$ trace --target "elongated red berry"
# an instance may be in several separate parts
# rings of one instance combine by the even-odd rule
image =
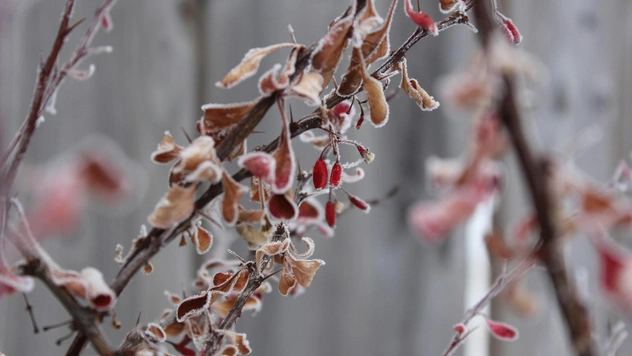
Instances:
[[[326,187],[328,180],[328,171],[326,163],[323,159],[318,159],[315,164],[313,169],[313,173],[312,175],[314,187],[317,189],[322,189]]]
[[[370,205],[359,197],[349,194],[348,195],[349,201],[355,206],[359,209],[363,211],[368,213],[370,210]]]
[[[336,162],[333,166],[331,172],[330,180],[330,184],[334,187],[338,187],[340,185],[342,173],[342,165],[338,162]]]
[[[325,216],[327,223],[330,227],[334,227],[336,223],[336,217],[335,204],[333,201],[329,201],[326,203],[325,212]]]

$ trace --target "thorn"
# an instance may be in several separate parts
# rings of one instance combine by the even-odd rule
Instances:
[[[267,280],[269,278],[277,274],[283,270],[281,269],[280,269],[276,271],[263,277],[262,282]]]
[[[73,320],[72,319],[70,320],[64,321],[59,323],[46,326],[45,326],[41,329],[45,332],[48,331],[52,329],[58,328],[63,326],[72,324]]]
[[[71,338],[75,333],[75,331],[73,331],[67,335],[62,337],[57,340],[56,340],[55,344],[58,346],[59,346],[65,341]]]
[[[28,297],[27,297],[26,293],[22,293],[26,304],[26,308],[25,309],[29,315],[30,318],[32,323],[33,329],[34,334],[35,334],[39,333],[39,329],[36,322],[33,312],[33,308],[29,301]]]
[[[332,77],[332,81],[334,85],[334,90],[337,92],[339,86],[338,85],[337,81],[333,75]]]
[[[188,133],[186,131],[184,127],[182,126],[180,126],[181,131],[182,131],[189,143],[192,143],[192,140]]]
[[[248,262],[245,260],[235,252],[230,249],[227,249],[228,253],[232,255],[236,258],[240,260],[243,264],[245,264]]]
[[[293,43],[296,44],[297,42],[294,31],[293,26],[292,28],[291,24],[288,24],[288,29]]]
[[[289,107],[290,115],[290,124],[294,124],[294,118],[292,108],[290,103]]]
[[[140,323],[141,314],[143,313],[139,312],[135,325],[137,327]]]
[[[86,18],[83,18],[77,22],[69,27],[65,32],[64,35],[64,37],[68,35],[78,26],[86,20]]]
[[[217,226],[217,227],[222,228],[222,226],[214,219],[205,213],[201,210],[200,209],[196,209],[196,213],[208,220],[210,222]]]

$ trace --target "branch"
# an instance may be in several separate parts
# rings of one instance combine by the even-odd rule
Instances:
[[[222,330],[230,329],[241,315],[243,308],[248,300],[267,278],[259,273],[254,263],[249,262],[248,267],[250,271],[249,278],[246,286],[240,294],[228,313],[218,328]],[[206,344],[204,356],[212,356],[218,350],[223,338],[223,334],[217,333],[213,333],[211,337]],[[284,223],[278,224],[275,232],[270,242],[277,242],[289,237],[289,232]],[[271,261],[273,257],[268,255],[263,255],[260,265],[265,266]]]
[[[72,16],[76,0],[67,0],[57,34],[51,50],[45,62],[40,67],[29,112],[20,129],[9,144],[0,161],[0,167],[4,165],[15,149],[13,157],[4,176],[3,189],[3,194],[7,195],[10,190],[34,132],[37,126],[37,121],[63,81],[71,70],[90,54],[89,47],[101,25],[101,18],[107,13],[117,0],[104,0],[103,4],[96,11],[94,19],[85,34],[80,44],[60,70],[56,65],[60,52],[69,35],[83,20],[70,26],[70,20]]]
[[[120,295],[136,273],[154,257],[164,245],[168,244],[186,230],[198,215],[194,212],[186,219],[170,229],[152,228],[144,240],[137,245],[110,285],[116,294]],[[222,162],[245,138],[249,136],[281,94],[279,91],[261,99],[254,107],[217,147],[217,155]],[[392,65],[400,61],[409,49],[420,40],[430,35],[429,31],[417,28],[398,50],[393,53],[372,75],[376,77],[393,66]],[[322,123],[320,116],[313,116],[298,123],[293,123],[290,128],[291,136],[293,138],[307,131],[320,127]],[[195,203],[196,210],[203,210],[209,203],[223,192],[222,183],[211,185]],[[295,66],[295,74],[290,78],[291,82],[307,67],[316,45],[312,45],[300,53]],[[465,24],[470,19],[463,13],[456,13],[436,24],[440,31],[458,24]],[[86,341],[85,337],[78,335],[73,342],[72,346],[66,355],[78,355]],[[345,99],[334,93],[326,102],[326,107],[331,108]],[[251,176],[249,171],[242,169],[233,175],[233,179],[241,181]],[[279,137],[263,148],[264,152],[272,152],[278,147]],[[474,5],[470,4],[468,9]]]
[[[111,355],[112,351],[106,338],[101,330],[94,320],[98,315],[92,309],[83,307],[76,300],[64,287],[60,286],[53,281],[50,275],[50,271],[37,245],[30,234],[26,217],[20,203],[15,199],[11,199],[10,204],[15,206],[25,231],[21,234],[17,231],[13,233],[9,234],[14,244],[27,261],[21,268],[22,274],[32,276],[41,280],[72,316],[74,328],[86,335],[96,350],[101,355]]]
[[[568,328],[569,335],[573,348],[578,355],[590,356],[595,354],[592,346],[590,322],[586,308],[580,301],[568,275],[563,256],[558,249],[557,243],[557,231],[551,209],[553,201],[547,186],[547,163],[534,155],[528,143],[521,125],[522,121],[515,96],[514,80],[508,74],[504,74],[503,79],[505,92],[500,102],[499,114],[501,120],[505,126],[518,156],[520,166],[528,187],[540,229],[540,238],[537,256],[545,266],[555,292],[558,304]],[[481,39],[484,49],[489,49],[493,40],[494,21],[486,0],[477,0],[479,4],[474,11],[481,34]]]

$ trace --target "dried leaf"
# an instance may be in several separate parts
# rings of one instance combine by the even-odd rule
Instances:
[[[420,87],[416,79],[409,79],[407,72],[407,63],[405,58],[399,64],[402,77],[400,83],[400,87],[409,97],[413,99],[422,110],[427,111],[431,111],[439,107],[439,102],[435,101],[433,97],[428,94],[424,89]]]
[[[193,212],[194,206],[194,197],[196,188],[195,186],[185,187],[174,185],[170,189],[161,199],[150,216],[148,217],[148,221],[154,226],[160,228],[168,228],[174,224],[184,220]]]
[[[52,279],[54,283],[64,287],[77,297],[86,301],[94,309],[98,311],[106,311],[112,308],[116,301],[116,295],[105,281],[101,272],[93,267],[86,267],[79,273],[69,270],[64,270],[54,266],[49,266]]]
[[[212,161],[216,158],[215,145],[213,138],[206,136],[200,136],[194,140],[191,144],[180,152],[180,160],[175,165],[173,169],[175,173],[184,172],[193,172],[201,163],[208,161]]]
[[[253,223],[260,223],[263,219],[265,214],[265,210],[245,210],[241,205],[239,208],[239,215],[238,222]]]
[[[204,116],[198,123],[198,131],[205,135],[212,135],[227,129],[229,129],[238,124],[255,106],[258,103],[259,99],[252,100],[254,101],[229,104],[208,104],[201,107],[204,112]]]
[[[324,79],[321,74],[314,72],[308,72],[301,75],[298,81],[290,86],[286,91],[287,96],[295,96],[303,100],[304,103],[310,106],[318,106],[322,104],[320,94],[324,88]]]
[[[152,340],[154,342],[159,342],[161,343],[166,341],[167,335],[164,329],[159,325],[155,323],[149,323],[145,331],[145,335],[149,336]]]
[[[271,183],[275,181],[276,162],[273,156],[265,152],[252,152],[241,156],[238,160],[238,165],[249,170],[253,176],[263,179],[266,183]]]
[[[390,7],[384,24],[378,29],[368,34],[362,45],[362,54],[365,59],[365,63],[369,65],[387,56],[390,51],[390,40],[389,36],[392,20],[394,15],[398,0],[393,0]]]
[[[354,47],[352,51],[349,67],[347,71],[343,76],[340,84],[337,91],[337,94],[342,97],[348,97],[353,95],[357,93],[362,83],[362,71],[361,67],[362,63],[362,49]]]
[[[283,43],[261,48],[254,48],[249,50],[245,55],[241,62],[235,67],[220,81],[215,84],[217,87],[226,88],[230,88],[236,85],[255,74],[258,69],[262,59],[269,54],[279,49],[296,46],[296,44],[290,43]]]
[[[373,125],[378,128],[384,126],[388,120],[389,114],[389,109],[383,90],[381,82],[371,76],[366,69],[366,66],[363,59],[361,59],[361,71],[364,84],[363,83],[369,105],[370,111],[370,119]]]
[[[173,137],[169,131],[166,131],[162,141],[158,144],[157,149],[153,152],[151,156],[151,160],[156,163],[163,164],[167,163],[179,157],[179,153],[183,148],[175,143]]]
[[[218,352],[219,355],[222,356],[234,356],[239,355],[237,347],[233,345],[224,345]]]
[[[328,32],[319,42],[312,58],[312,66],[313,70],[319,73],[323,76],[323,82],[322,87],[326,88],[332,77],[342,58],[342,55],[348,44],[348,34],[352,27],[354,19],[356,5],[354,0],[352,7],[347,16],[335,22],[330,28]]]
[[[271,216],[278,220],[289,221],[295,219],[298,215],[298,208],[289,194],[273,194],[268,202],[268,210]]]
[[[249,224],[243,223],[236,223],[236,229],[239,235],[247,242],[250,249],[255,249],[262,245],[266,243],[271,235],[271,231],[262,231],[262,229]]]
[[[23,293],[27,293],[31,291],[34,287],[34,280],[30,277],[22,277],[14,274],[8,266],[2,254],[3,251],[0,250],[0,298],[4,296],[20,292]]]
[[[238,333],[228,330],[217,330],[218,332],[223,334],[229,339],[232,344],[236,346],[240,355],[246,355],[251,354],[252,350],[246,337],[246,333]]]
[[[239,214],[239,203],[242,196],[244,194],[249,190],[244,186],[235,181],[232,177],[225,172],[223,172],[223,176],[224,196],[222,202],[222,216],[225,222],[229,226],[233,226],[237,221]]]
[[[201,292],[201,294],[189,297],[183,300],[178,306],[176,310],[176,318],[178,322],[182,322],[187,319],[194,316],[202,314],[206,310],[208,309],[211,303],[211,293],[207,291]]]
[[[291,241],[288,239],[284,239],[286,240],[267,243],[261,246],[256,252],[256,258],[257,268],[260,269],[263,267],[265,268],[267,266],[261,266],[262,258],[266,255],[271,256],[275,256],[280,255],[284,253],[288,250]],[[261,273],[261,270],[258,271]]]
[[[440,0],[440,11],[444,13],[450,13],[454,10],[455,10],[457,6],[461,6],[463,5],[462,0]]]
[[[188,183],[205,182],[209,182],[213,184],[217,183],[221,180],[222,176],[223,168],[219,165],[211,161],[204,161],[198,165],[194,171],[184,177],[184,181]]]
[[[361,47],[367,35],[377,26],[383,23],[383,19],[379,15],[375,9],[374,0],[368,0],[366,4],[364,11],[361,17],[354,23],[352,35],[352,47]]]
[[[290,83],[290,78],[295,72],[295,66],[299,52],[304,49],[304,46],[295,46],[291,51],[286,63],[283,67],[279,64],[277,64],[263,75],[262,76],[259,81],[259,90],[262,95],[268,95],[278,90],[282,90],[288,87]]]
[[[285,268],[283,268],[280,273],[279,278],[278,289],[281,295],[287,296],[296,285],[297,284],[297,280],[295,276]]]
[[[282,132],[280,137],[279,146],[272,155],[276,162],[275,166],[275,179],[271,187],[272,192],[276,194],[283,194],[291,188],[294,179],[296,168],[296,160],[294,152],[291,145],[291,139],[289,125],[284,117]]]
[[[195,245],[197,253],[201,255],[209,251],[212,245],[213,241],[213,237],[211,233],[207,230],[202,227],[201,221],[196,224],[195,232],[192,235],[192,243]]]
[[[292,267],[292,271],[298,283],[303,287],[308,288],[311,284],[314,276],[317,271],[321,266],[326,263],[322,260],[317,259],[311,260],[302,260],[298,259],[290,258],[290,263]]]

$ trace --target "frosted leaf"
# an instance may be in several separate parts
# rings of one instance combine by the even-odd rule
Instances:
[[[237,182],[229,175],[225,172],[223,172],[222,179],[224,187],[224,196],[222,200],[222,205],[221,209],[224,222],[229,226],[233,226],[237,222],[239,214],[239,203],[242,196],[248,191],[247,187],[243,186]]]
[[[230,88],[236,85],[255,74],[258,69],[262,59],[269,54],[279,49],[290,47],[295,47],[296,45],[292,43],[282,43],[280,44],[272,45],[267,47],[259,48],[253,48],[247,52],[241,62],[235,67],[220,81],[215,84],[217,87],[226,88]]]
[[[172,225],[185,219],[193,212],[194,206],[195,186],[185,187],[174,185],[170,189],[161,199],[148,219],[149,222],[156,227],[163,228],[168,228]]]
[[[314,72],[306,73],[301,76],[298,82],[289,87],[286,91],[287,95],[299,97],[301,99],[309,106],[317,106],[321,105],[321,101],[320,94],[324,88],[324,79],[322,75]]]
[[[420,86],[416,79],[409,79],[407,71],[407,63],[405,57],[398,65],[402,76],[401,78],[400,87],[409,97],[413,99],[422,110],[427,111],[431,111],[439,107],[440,104],[422,88]]]
[[[342,55],[348,44],[348,34],[352,27],[354,20],[356,6],[356,2],[353,0],[351,9],[345,18],[339,19],[332,24],[328,32],[318,43],[312,59],[312,69],[323,76],[323,88],[327,87],[332,77],[342,58]]]
[[[503,341],[513,341],[518,339],[519,334],[517,329],[510,325],[505,323],[494,321],[488,318],[485,318],[487,326],[493,336]]]
[[[362,62],[360,66],[364,84],[363,84],[367,97],[369,103],[371,124],[378,128],[383,126],[387,123],[389,116],[389,108],[383,90],[381,82],[371,76],[366,69],[366,65],[363,59],[361,59]]]
[[[149,323],[144,333],[146,335],[145,336],[149,337],[152,342],[156,342],[161,343],[166,341],[167,335],[163,328],[159,325],[155,323]]]

